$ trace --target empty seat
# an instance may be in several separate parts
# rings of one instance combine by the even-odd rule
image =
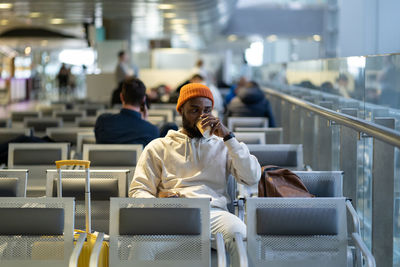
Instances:
[[[86,144],[96,144],[96,141],[94,132],[78,132],[77,136],[76,147],[76,153],[78,156],[82,156],[83,145]]]
[[[11,118],[0,118],[0,128],[10,128],[12,124],[11,123]]]
[[[135,168],[138,160],[143,149],[141,145],[136,145],[126,144],[122,145],[106,144],[84,144],[83,147],[83,154],[82,159],[91,161],[91,169],[127,169],[132,170],[128,180],[128,187],[132,179]]]
[[[250,132],[234,132],[234,134],[237,140],[246,144],[265,144],[265,135],[264,133]]]
[[[74,109],[77,110],[81,111],[85,111],[87,116],[96,116],[98,110],[100,110],[105,109],[106,105],[103,103],[87,103],[83,104],[78,104],[74,105]]]
[[[26,128],[7,128],[3,129],[0,129],[0,144],[7,142],[16,138],[21,135],[30,136],[32,135],[32,129]]]
[[[136,166],[139,157],[143,149],[142,145],[120,144],[116,145],[112,144],[87,144],[83,146],[83,160],[87,160],[91,161],[91,167],[128,167],[126,166],[132,167]]]
[[[13,111],[12,113],[11,111],[11,116],[12,122],[23,122],[24,118],[31,117],[35,117],[37,118],[41,116],[41,113],[38,111]]]
[[[100,116],[100,115],[105,113],[118,114],[120,111],[120,109],[114,108],[112,109],[106,109],[98,110],[96,113],[96,117]]]
[[[148,119],[147,120],[154,125],[158,126],[162,125],[165,121],[165,117],[163,116],[148,116]]]
[[[90,182],[91,196],[91,215],[92,229],[101,232],[109,233],[109,217],[110,197],[127,197],[127,186],[129,170],[91,170],[90,173],[91,184]],[[74,197],[76,210],[75,215],[75,228],[85,230],[85,184],[86,172],[83,170],[62,170],[62,197]],[[46,195],[48,197],[57,197],[57,183],[59,175],[56,169],[47,170]]]
[[[82,117],[76,118],[75,122],[75,126],[78,127],[94,127],[96,122],[97,118],[96,116],[93,116],[89,117]]]
[[[28,175],[28,169],[0,169],[0,197],[26,197],[26,190]]]
[[[110,212],[110,266],[161,266],[166,267],[171,266],[210,266],[210,236],[209,215],[210,203],[208,199],[158,199],[112,198]]]
[[[70,110],[66,110],[64,111],[54,111],[53,116],[53,117],[62,118],[64,123],[69,123],[71,124],[75,122],[76,118],[83,117],[87,116],[85,111]]]
[[[235,132],[237,127],[257,127],[261,128],[268,127],[268,119],[264,117],[228,117],[227,120],[227,128]]]
[[[89,133],[93,132],[93,128],[91,127],[64,127],[60,128],[49,128],[46,130],[46,134],[51,138],[57,142],[67,142],[71,143],[72,146],[76,146],[77,138],[78,133]]]
[[[46,129],[52,127],[60,127],[64,124],[61,118],[42,117],[44,118],[25,118],[24,121],[24,127],[27,128],[33,128],[35,132],[35,134],[42,133],[46,132]]]
[[[269,128],[263,127],[265,128],[253,127],[236,127],[235,131],[238,132],[251,132],[264,133],[265,135],[265,143],[268,144],[282,144],[283,142],[283,128]]]
[[[165,122],[174,122],[174,111],[170,109],[149,109],[148,112],[149,116],[163,116],[165,120]]]
[[[74,202],[73,198],[14,198],[0,198],[0,241],[1,246],[0,263],[1,267],[28,266],[32,267],[55,266],[76,266],[76,261],[70,262],[70,258],[80,254],[81,245],[74,248],[73,236],[74,224]],[[86,233],[77,242],[83,244]]]
[[[247,215],[247,247],[248,259],[251,266],[333,266],[348,266],[348,244],[346,210],[345,198],[251,198],[246,201]],[[365,253],[369,262],[374,262],[372,254]],[[352,238],[358,239],[359,233],[353,233]],[[360,239],[356,241],[356,245],[360,245]]]
[[[286,168],[293,170],[304,170],[303,157],[303,146],[295,144],[286,144],[256,145],[252,145],[248,145],[249,150],[252,155],[256,156],[261,166],[274,165]]]
[[[29,176],[27,188],[27,196],[42,196],[45,194],[46,180],[46,170],[54,167],[54,162],[57,160],[64,160],[68,158],[69,152],[69,143],[9,143],[8,162],[8,168],[20,168],[29,170]]]

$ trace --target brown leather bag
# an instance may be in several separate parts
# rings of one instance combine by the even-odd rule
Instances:
[[[305,186],[299,177],[294,173],[287,169],[275,166],[269,165],[262,168],[262,173],[261,178],[258,185],[258,197],[314,197],[314,195],[310,194]]]

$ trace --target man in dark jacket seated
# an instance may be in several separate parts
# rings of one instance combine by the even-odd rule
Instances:
[[[103,114],[96,119],[95,130],[96,143],[101,144],[141,144],[145,146],[154,139],[159,137],[159,132],[158,128],[146,120],[148,115],[145,92],[147,91],[142,81],[136,78],[130,78],[123,83],[122,90],[120,96],[122,104],[122,108],[119,114]]]
[[[268,117],[269,127],[276,127],[275,122],[270,105],[269,101],[268,101],[256,82],[252,81],[247,83],[245,87],[238,90],[237,96],[232,99],[228,106],[228,116],[239,117]]]

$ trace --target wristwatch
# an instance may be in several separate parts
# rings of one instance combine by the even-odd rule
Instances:
[[[224,135],[223,141],[225,142],[229,140],[234,137],[236,136],[232,133],[234,132],[229,132],[229,135],[228,133],[225,137]]]

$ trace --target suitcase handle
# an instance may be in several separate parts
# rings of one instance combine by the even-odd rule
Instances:
[[[58,197],[62,197],[62,192],[61,171],[61,166],[74,166],[76,165],[85,167],[87,176],[86,178],[85,185],[85,215],[86,233],[91,233],[91,209],[90,182],[90,161],[84,160],[60,160],[55,162],[56,163],[57,171],[59,175],[59,177],[57,185],[57,189]]]
[[[90,166],[90,161],[84,160],[60,160],[55,162],[56,164],[56,168],[58,169],[62,167],[60,166],[74,166],[78,165],[79,166],[84,166],[87,170]]]

